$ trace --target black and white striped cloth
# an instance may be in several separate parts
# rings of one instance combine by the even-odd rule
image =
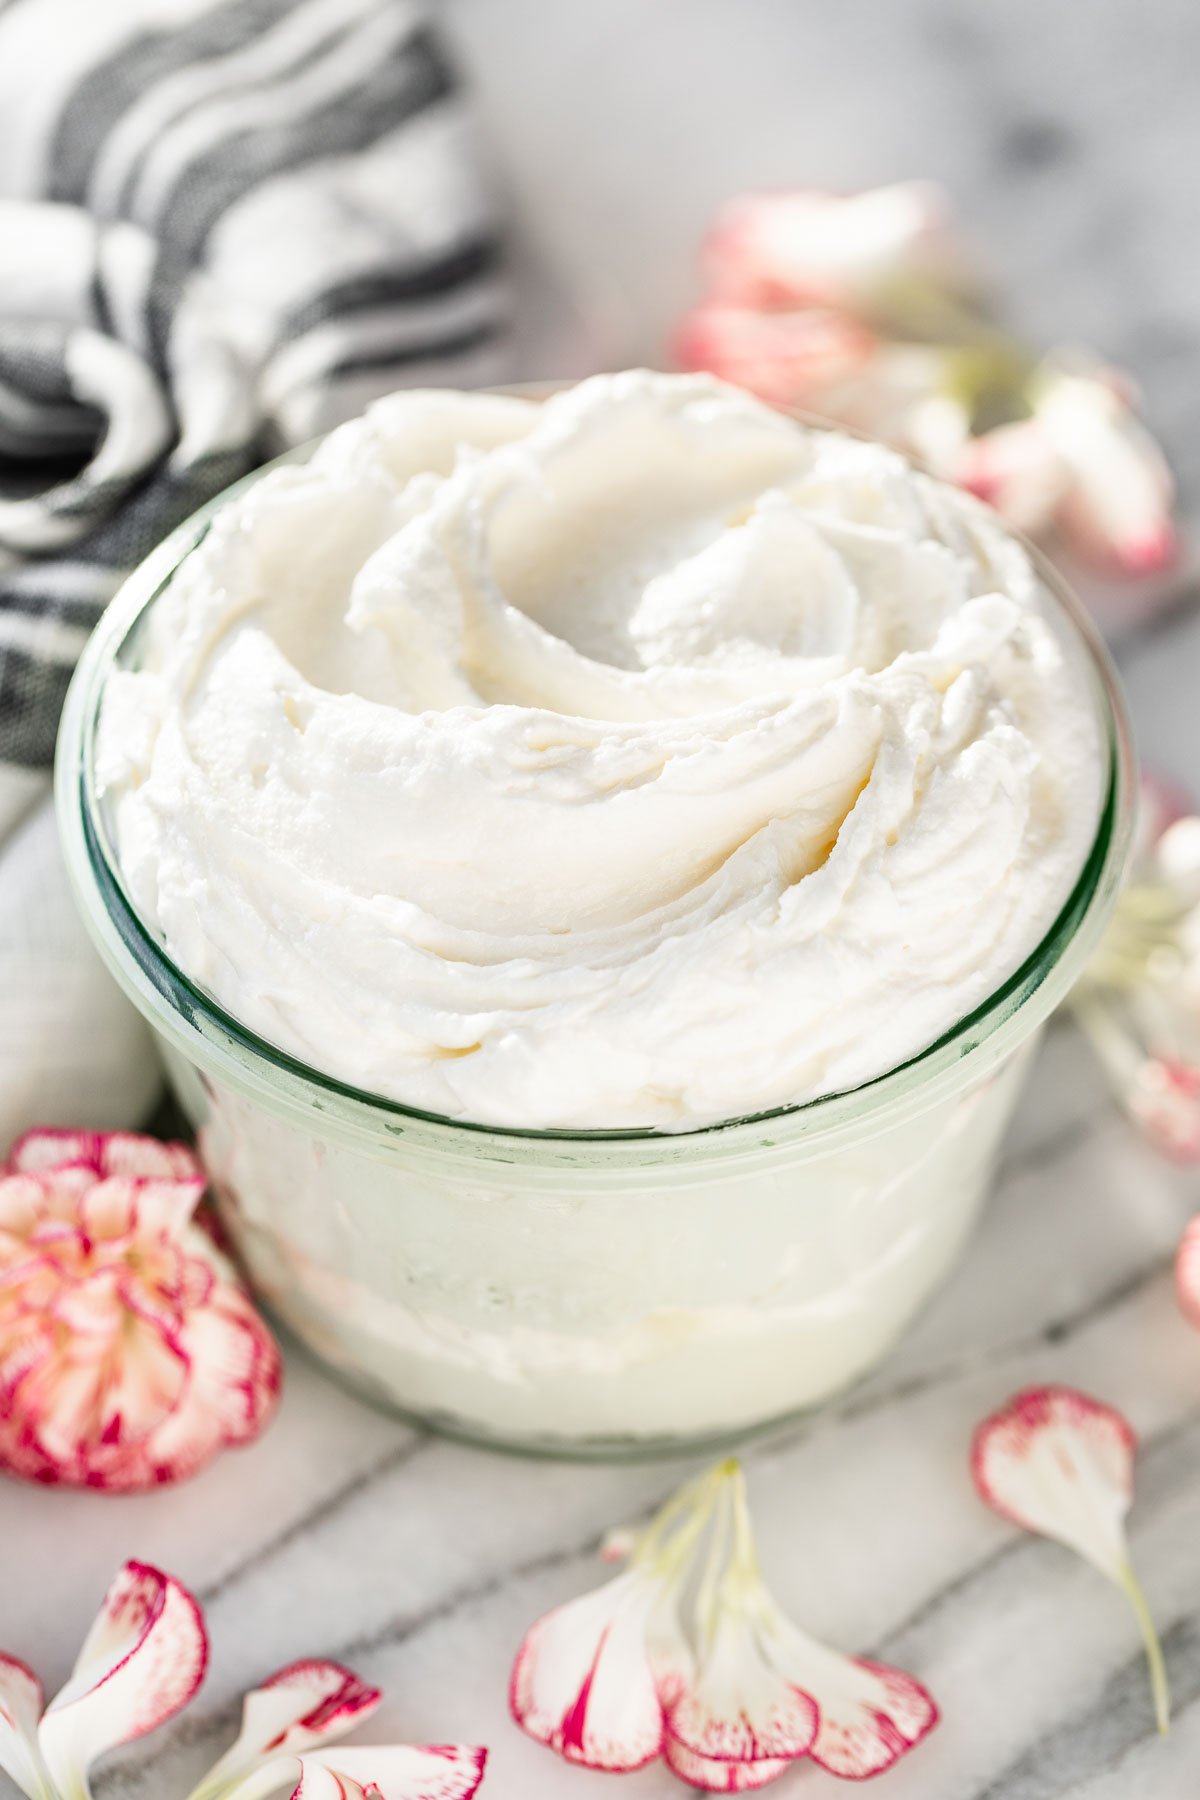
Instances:
[[[50,869],[49,826],[30,816],[44,790],[65,686],[87,633],[124,573],[182,518],[258,461],[359,411],[372,397],[404,383],[484,384],[507,373],[506,307],[497,232],[464,99],[436,32],[415,0],[0,0],[0,1140],[29,1117],[8,1118],[17,1057],[30,1058],[27,1019],[40,1014],[50,1043],[76,1003],[38,998],[13,1021],[11,990],[78,962],[42,942],[54,904],[38,906],[14,857],[35,827],[48,841],[35,854]],[[100,1001],[74,1024],[85,1036],[107,1028]]]

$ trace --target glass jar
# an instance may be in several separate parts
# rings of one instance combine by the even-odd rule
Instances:
[[[776,1422],[827,1397],[875,1365],[956,1261],[984,1197],[997,1148],[1042,1024],[1081,971],[1110,913],[1122,875],[1130,835],[1132,759],[1125,715],[1106,654],[1079,604],[1038,558],[1050,616],[1087,666],[1109,765],[1106,795],[1092,849],[1061,914],[1034,953],[987,1001],[917,1058],[857,1090],[779,1112],[683,1134],[507,1131],[431,1117],[325,1077],[249,1032],[176,968],[126,893],[93,775],[96,720],[110,670],[137,665],[142,626],[156,598],[206,531],[225,495],[170,537],[122,587],[83,654],[63,714],[56,773],[58,814],[70,876],[88,927],[116,979],[156,1030],[173,1087],[195,1128],[222,1218],[261,1296],[331,1367],[372,1398],[437,1429],[508,1448],[581,1456],[696,1450]]]

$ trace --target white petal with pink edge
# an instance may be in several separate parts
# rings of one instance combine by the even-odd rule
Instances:
[[[1070,473],[1071,481],[1061,511],[1061,522],[1080,553],[1130,576],[1148,576],[1170,565],[1177,552],[1177,538],[1171,517],[1175,486],[1162,452],[1131,410],[1118,384],[1105,369],[1086,367],[1078,371],[1068,369],[1049,376],[1035,400],[1035,414]]]
[[[290,1784],[292,1800],[470,1800],[482,1781],[488,1752],[480,1747],[439,1745],[435,1746],[371,1746],[274,1757],[239,1782],[221,1789],[221,1800],[267,1800]]]
[[[207,1659],[207,1639],[202,1614],[193,1596],[175,1580],[148,1566],[130,1561],[112,1583],[82,1649],[71,1679],[44,1714],[39,1733],[43,1754],[55,1784],[68,1796],[86,1790],[86,1772],[97,1758],[110,1749],[148,1733],[171,1718],[192,1698],[203,1680]]]
[[[940,267],[948,260],[942,232],[946,208],[939,189],[913,180],[842,196],[817,190],[753,194],[729,203],[721,213],[706,246],[706,264],[715,290],[762,306],[782,303],[854,305],[888,282],[906,276],[910,279],[929,265]]]
[[[133,1177],[153,1177],[171,1180],[204,1177],[195,1153],[182,1143],[166,1143],[152,1137],[128,1132],[96,1132],[37,1127],[18,1138],[9,1151],[9,1162],[12,1169],[39,1172],[80,1165],[93,1169],[99,1175],[121,1175]]]
[[[352,1671],[334,1662],[311,1659],[287,1665],[245,1696],[240,1736],[191,1795],[191,1800],[206,1800],[228,1791],[264,1761],[333,1741],[369,1718],[377,1709],[383,1695],[363,1682]]]
[[[1123,1590],[1131,1604],[1144,1643],[1158,1730],[1165,1734],[1169,1726],[1170,1696],[1165,1664],[1151,1614],[1133,1571],[1123,1525],[1132,1500],[1135,1435],[1127,1420],[1113,1408],[1081,1392],[1057,1385],[1023,1390],[977,1428],[971,1450],[971,1470],[980,1495],[995,1511],[1026,1529],[1055,1540],[1076,1551]]]
[[[377,1790],[382,1800],[471,1800],[483,1778],[488,1753],[482,1747],[442,1745],[421,1747],[417,1746],[358,1747],[317,1753],[303,1758],[306,1774],[310,1767],[322,1767],[355,1784],[367,1795]],[[309,1790],[302,1787],[301,1791],[308,1800]],[[352,1786],[351,1793],[357,1800],[357,1792]]]
[[[721,1793],[741,1793],[757,1790],[780,1778],[793,1767],[793,1758],[767,1759],[756,1761],[734,1761],[706,1758],[668,1734],[665,1741],[664,1758],[669,1768],[684,1781],[706,1791]]]
[[[773,1626],[772,1658],[789,1679],[813,1697],[820,1717],[809,1755],[814,1762],[839,1779],[861,1780],[882,1773],[918,1744],[939,1721],[938,1708],[925,1687],[906,1672],[868,1659],[845,1656],[814,1640],[786,1620],[778,1619]]]
[[[702,1759],[729,1762],[759,1763],[775,1759],[793,1760],[808,1753],[818,1732],[819,1711],[811,1695],[791,1682],[770,1659],[770,1646],[764,1647],[752,1612],[730,1595],[720,1607],[710,1643],[693,1680],[677,1684],[677,1691],[665,1710],[668,1736]],[[749,1596],[753,1604],[759,1597],[757,1591]]]
[[[1085,1557],[1112,1579],[1120,1582],[1127,1557],[1123,1522],[1132,1500],[1135,1436],[1127,1421],[1114,1409],[1075,1390],[1055,1385],[1022,1390],[977,1428],[971,1451],[972,1474],[982,1498],[996,1511],[1026,1529],[1056,1539]]]
[[[40,1681],[28,1667],[16,1658],[0,1653],[0,1766],[30,1800],[53,1800],[50,1780],[36,1735],[44,1698]]]
[[[611,1771],[630,1771],[642,1767],[661,1753],[663,1733],[662,1710],[645,1642],[649,1619],[660,1598],[660,1583],[635,1567],[600,1588],[545,1614],[527,1633],[515,1661],[510,1687],[510,1706],[514,1719],[527,1733],[573,1762]]]

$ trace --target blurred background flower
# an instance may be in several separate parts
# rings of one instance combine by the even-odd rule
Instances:
[[[1161,779],[1147,775],[1140,789],[1137,839],[1129,878],[1101,947],[1076,990],[1071,1004],[1127,1113],[1158,1149],[1181,1162],[1200,1162],[1200,821],[1183,795]]]
[[[1149,577],[1170,566],[1176,555],[1172,479],[1163,454],[1136,414],[1136,393],[1128,377],[1079,352],[1037,354],[998,328],[951,225],[949,198],[930,182],[907,182],[843,196],[807,190],[747,196],[722,208],[703,248],[707,294],[683,319],[675,338],[676,359],[687,369],[707,369],[782,405],[803,409],[891,442],[994,506],[1010,523],[1095,567],[1122,577]]]

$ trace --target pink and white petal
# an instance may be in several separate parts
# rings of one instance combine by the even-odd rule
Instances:
[[[54,1321],[66,1328],[70,1342],[78,1338],[102,1337],[109,1343],[123,1325],[125,1309],[118,1290],[119,1270],[111,1266],[93,1267],[70,1282],[60,1282],[53,1303],[46,1309]]]
[[[886,1770],[933,1729],[940,1718],[936,1704],[922,1684],[903,1671],[865,1658],[850,1658],[814,1640],[781,1615],[774,1612],[768,1627],[767,1652],[782,1675],[813,1699],[819,1712],[818,1728],[808,1753],[812,1760],[840,1779],[864,1779]]]
[[[258,1692],[286,1702],[290,1716],[281,1734],[264,1748],[297,1750],[335,1741],[375,1713],[383,1698],[380,1690],[364,1682],[357,1674],[339,1663],[320,1659],[305,1659],[286,1666],[268,1678]]]
[[[875,340],[862,326],[840,314],[819,310],[772,313],[707,301],[685,317],[676,334],[675,357],[681,368],[709,371],[781,406],[815,406],[837,386],[860,374],[870,361]]]
[[[951,478],[992,507],[1014,528],[1033,535],[1045,531],[1067,491],[1070,477],[1065,462],[1035,417],[999,426],[978,437],[968,438]]]
[[[109,1241],[129,1238],[137,1223],[137,1204],[139,1184],[131,1178],[112,1176],[94,1180],[81,1197],[78,1206],[78,1216],[81,1229],[91,1241]]]
[[[48,1359],[24,1383],[19,1398],[23,1412],[60,1482],[121,1492],[149,1484],[141,1472],[143,1453],[153,1442],[154,1434],[177,1412],[188,1374],[177,1347],[160,1331],[126,1315],[121,1319],[116,1334],[77,1334],[65,1353]]]
[[[220,1450],[249,1442],[260,1434],[274,1414],[282,1384],[282,1363],[277,1344],[242,1290],[218,1284],[212,1291],[211,1303],[187,1316],[174,1348],[183,1359],[186,1371],[182,1391],[128,1451],[101,1467],[105,1485],[127,1491],[177,1482],[198,1473]]]
[[[842,1779],[865,1779],[885,1771],[915,1746],[937,1725],[940,1715],[934,1699],[922,1685],[905,1672],[864,1659],[837,1658],[842,1666],[837,1683],[824,1686],[817,1697],[821,1710],[820,1726],[809,1757],[826,1771]]]
[[[201,1172],[191,1177],[152,1177],[139,1179],[136,1184],[138,1223],[142,1233],[163,1233],[172,1238],[180,1238],[191,1220],[207,1186],[206,1178]]]
[[[37,1730],[44,1699],[41,1683],[35,1674],[19,1659],[0,1653],[0,1767],[31,1800],[50,1800],[50,1783],[38,1743]]]
[[[778,1779],[795,1765],[792,1758],[766,1759],[750,1763],[707,1758],[694,1751],[668,1732],[664,1744],[664,1759],[673,1773],[696,1788],[719,1793],[739,1793],[753,1791],[766,1786]]]
[[[196,1800],[219,1793],[221,1800],[265,1800],[280,1793],[286,1783],[293,1783],[290,1800],[471,1800],[482,1780],[488,1754],[485,1748],[457,1746],[374,1746],[274,1757],[231,1786],[212,1789],[207,1781],[189,1799]]]
[[[1126,1100],[1130,1115],[1157,1149],[1180,1164],[1189,1165],[1200,1160],[1200,1068],[1174,1059],[1151,1056],[1143,1059],[1129,1085]]]
[[[488,1751],[481,1747],[449,1745],[421,1746],[375,1746],[371,1745],[312,1752],[301,1757],[303,1775],[295,1794],[306,1800],[340,1800],[343,1790],[351,1800],[378,1795],[380,1800],[470,1800],[482,1783]],[[322,1789],[309,1783],[318,1769],[334,1776],[348,1786]]]
[[[1120,1412],[1078,1391],[1058,1385],[1023,1389],[976,1429],[970,1463],[975,1484],[985,1502],[1013,1523],[1072,1547],[1114,1581],[1123,1582],[1128,1562],[1123,1523],[1132,1499],[1135,1434]]]
[[[33,1128],[17,1138],[9,1150],[9,1166],[15,1170],[37,1172],[77,1165],[84,1165],[99,1172],[101,1165],[101,1133],[53,1128]]]
[[[510,1709],[516,1722],[530,1735],[570,1761],[605,1770],[630,1771],[645,1766],[662,1752],[663,1714],[646,1647],[647,1621],[659,1598],[657,1585],[637,1569],[544,1615],[528,1632],[515,1659],[510,1685]]]
[[[1196,1215],[1186,1227],[1178,1249],[1175,1266],[1176,1291],[1179,1305],[1190,1324],[1200,1331],[1200,1215]]]
[[[1052,372],[1035,400],[1035,412],[1069,470],[1072,479],[1059,514],[1063,528],[1081,554],[1129,576],[1147,576],[1169,566],[1177,552],[1177,538],[1171,516],[1175,485],[1161,450],[1128,406],[1128,399],[1104,369]]]
[[[683,1694],[691,1690],[696,1680],[696,1659],[689,1634],[684,1627],[676,1594],[668,1593],[659,1605],[652,1608],[646,1631],[646,1649],[663,1715],[663,1728],[665,1733],[667,1713]]]
[[[145,1564],[130,1561],[121,1569],[111,1585],[81,1651],[71,1679],[45,1712],[39,1734],[43,1754],[56,1784],[66,1793],[77,1793],[92,1763],[108,1750],[154,1730],[175,1715],[197,1692],[206,1670],[208,1644],[202,1614],[194,1597],[176,1580]]]
[[[36,1384],[41,1370],[54,1355],[56,1347],[55,1333],[35,1320],[18,1338],[11,1337],[0,1350],[0,1471],[24,1479],[51,1483],[55,1478],[54,1466],[48,1460],[19,1400],[25,1382]]]
[[[230,1446],[257,1438],[274,1413],[282,1385],[282,1360],[279,1347],[264,1320],[240,1285],[218,1282],[207,1305],[191,1314],[183,1340],[192,1360],[198,1391],[202,1392],[205,1404],[222,1419],[223,1443]]]
[[[806,1755],[818,1735],[819,1711],[810,1694],[792,1684],[766,1657],[754,1624],[744,1609],[728,1598],[719,1612],[711,1644],[693,1681],[681,1685],[665,1711],[667,1733],[688,1749],[705,1759],[753,1763],[774,1759],[793,1760]]]
[[[332,1741],[363,1722],[377,1709],[382,1697],[380,1691],[362,1682],[353,1672],[336,1663],[314,1659],[296,1662],[272,1674],[261,1686],[244,1696],[241,1733],[192,1798],[219,1794],[244,1777],[258,1762]]]
[[[754,305],[852,305],[901,280],[909,284],[917,273],[950,273],[943,229],[946,207],[940,192],[927,182],[904,182],[844,196],[808,189],[747,195],[725,205],[705,246],[706,267],[715,291]]]
[[[46,1189],[45,1184],[32,1173],[19,1172],[0,1174],[0,1234],[19,1240],[28,1240],[44,1216]]]
[[[177,1142],[165,1142],[146,1135],[118,1131],[100,1134],[100,1167],[105,1174],[131,1176],[169,1181],[199,1181],[203,1187],[206,1178],[196,1155],[187,1145]]]

